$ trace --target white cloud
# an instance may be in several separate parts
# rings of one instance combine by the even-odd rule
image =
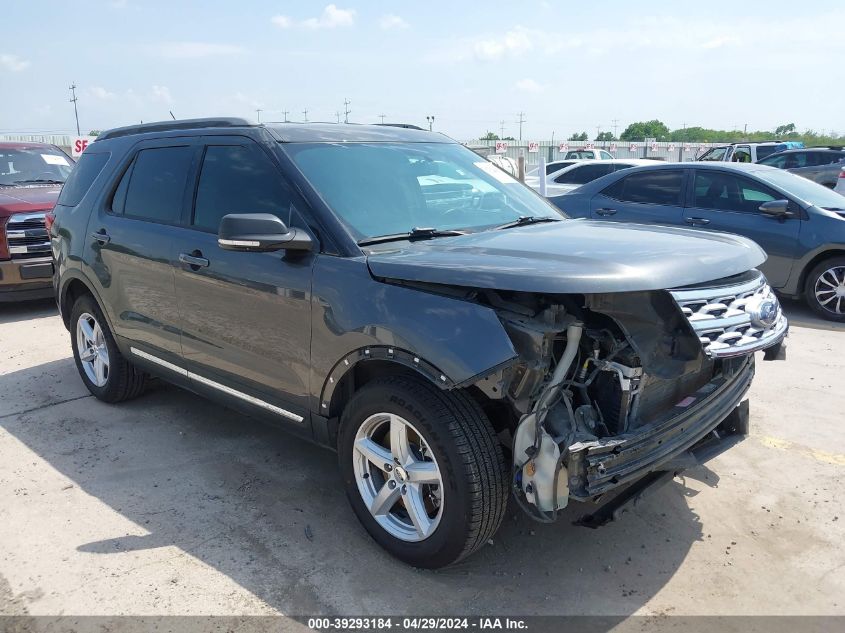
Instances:
[[[392,14],[386,14],[379,19],[379,25],[382,30],[400,30],[407,29],[409,26],[408,22],[398,15]]]
[[[162,102],[168,104],[172,103],[173,100],[169,89],[165,86],[153,85],[151,92],[151,100]]]
[[[354,9],[345,9],[339,8],[334,4],[329,4],[324,9],[321,15],[317,17],[308,18],[298,22],[285,15],[276,15],[271,18],[271,23],[280,28],[287,29],[296,26],[309,29],[330,29],[340,27],[348,27],[353,25],[356,12]]]
[[[116,94],[112,92],[101,86],[92,86],[86,91],[90,96],[96,99],[103,100],[111,100],[115,98]]]
[[[507,32],[503,36],[496,38],[482,38],[474,41],[473,50],[476,57],[483,60],[498,60],[506,56],[518,56],[530,51],[533,47],[532,34],[525,28],[519,26]]]
[[[545,85],[539,83],[533,79],[529,78],[525,78],[516,82],[515,87],[519,90],[523,92],[536,94],[544,91],[546,87]]]
[[[0,67],[11,72],[20,72],[27,68],[30,64],[30,62],[22,59],[19,56],[11,54],[0,54]]]
[[[242,54],[246,51],[243,47],[234,45],[205,42],[187,41],[179,42],[165,42],[154,46],[152,50],[156,55],[167,58],[174,59],[195,59],[224,56],[234,56]]]
[[[271,22],[278,27],[284,29],[290,28],[294,24],[290,17],[283,15],[276,15],[271,18]]]

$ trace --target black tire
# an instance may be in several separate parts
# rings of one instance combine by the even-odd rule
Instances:
[[[142,394],[147,384],[148,375],[127,361],[119,351],[102,311],[96,301],[91,295],[85,294],[76,299],[71,311],[70,322],[71,339],[74,359],[81,378],[92,395],[105,402],[115,403],[135,398]],[[105,384],[101,386],[96,385],[88,376],[83,368],[77,341],[76,328],[80,317],[86,313],[93,316],[102,331],[109,359],[109,369]]]
[[[831,269],[839,269],[838,273],[839,279],[845,278],[845,257],[840,256],[826,259],[818,263],[808,274],[805,281],[804,293],[806,302],[813,311],[820,316],[825,319],[837,322],[845,322],[845,312],[837,314],[834,310],[837,308],[832,310],[822,304],[816,296],[816,286],[821,276],[827,271]],[[840,310],[845,311],[845,296],[839,302]],[[838,303],[835,298],[833,304]]]
[[[419,378],[402,376],[375,379],[353,396],[342,415],[338,441],[339,464],[347,494],[354,511],[370,535],[393,556],[413,566],[425,568],[440,568],[461,560],[481,547],[495,534],[505,514],[508,497],[508,475],[500,444],[490,423],[478,404],[464,392],[445,392]],[[439,466],[443,483],[443,509],[439,524],[430,536],[421,541],[409,542],[391,535],[372,516],[359,491],[353,466],[355,434],[367,418],[378,413],[394,413],[407,420],[418,430],[432,452]]]

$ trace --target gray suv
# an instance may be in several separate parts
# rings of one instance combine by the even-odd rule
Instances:
[[[747,430],[743,398],[754,375],[754,351],[777,356],[788,325],[763,275],[755,269],[766,257],[752,241],[739,237],[565,219],[544,199],[468,149],[439,134],[390,126],[322,125],[252,125],[240,119],[205,119],[136,126],[105,132],[86,150],[58,200],[50,230],[57,297],[81,379],[93,395],[112,404],[140,395],[154,375],[337,450],[341,480],[356,515],[378,544],[413,566],[440,567],[462,559],[489,541],[503,519],[509,494],[536,520],[551,521],[570,501],[589,502],[619,490],[611,503],[584,517],[584,524],[598,525],[657,483],[731,445]]]
[[[845,165],[845,147],[814,147],[813,148],[788,150],[776,153],[757,161],[757,163],[789,171],[832,189],[835,187],[842,169]]]

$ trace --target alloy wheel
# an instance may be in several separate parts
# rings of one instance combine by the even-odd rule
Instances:
[[[418,430],[404,418],[391,413],[377,413],[367,418],[359,428],[355,439],[353,455],[355,476],[358,489],[366,506],[375,519],[390,535],[407,542],[423,541],[436,530],[442,516],[444,502],[441,472],[434,455]]]
[[[81,365],[89,381],[98,387],[104,387],[108,381],[110,364],[108,350],[102,329],[94,316],[87,312],[80,315],[77,321],[76,332],[77,349]]]
[[[837,315],[845,315],[845,266],[835,266],[822,272],[816,280],[814,289],[816,300],[822,308]]]

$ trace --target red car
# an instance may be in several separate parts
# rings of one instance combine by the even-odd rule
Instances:
[[[53,297],[52,277],[53,269],[49,238],[45,223],[45,214],[53,209],[62,186],[73,168],[74,161],[56,146],[40,143],[18,142],[0,142],[0,302]]]

